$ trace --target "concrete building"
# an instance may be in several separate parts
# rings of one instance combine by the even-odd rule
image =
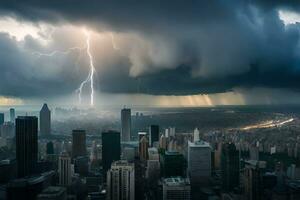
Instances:
[[[188,157],[187,161],[188,167],[188,174],[190,178],[191,184],[195,184],[204,183],[208,181],[211,176],[211,148],[209,144],[209,143],[202,141],[199,141],[195,142],[188,142]]]
[[[193,138],[193,142],[198,142],[200,139],[200,133],[198,128],[196,128],[194,129]]]
[[[163,200],[190,200],[191,198],[191,188],[189,179],[187,179],[180,177],[170,177],[172,178],[167,178],[163,180]]]
[[[112,163],[111,168],[107,173],[107,196],[109,200],[134,200],[135,198],[135,181],[134,168],[134,164],[128,162],[123,160],[121,160]]]
[[[15,135],[15,128],[14,123],[9,122],[5,122],[1,125],[0,126],[0,133],[2,138],[13,138]]]
[[[16,120],[16,156],[17,162],[18,176],[19,178],[30,175],[34,173],[38,158],[38,121],[37,117],[29,116],[19,116]]]
[[[60,156],[59,157],[58,169],[59,177],[59,185],[63,186],[67,186],[71,184],[71,174],[72,176],[71,169],[71,158],[68,154],[67,152],[62,152]]]
[[[45,103],[40,111],[40,135],[43,136],[49,136],[51,133],[51,112],[48,107]]]
[[[131,133],[131,109],[129,109],[125,108],[121,110],[121,138],[122,142],[125,141],[130,141]]]
[[[159,140],[159,148],[165,150],[167,149],[167,137],[166,139],[165,135],[161,135],[160,139]]]
[[[158,149],[154,147],[150,148],[148,148],[148,159],[151,160],[159,160],[159,156]]]

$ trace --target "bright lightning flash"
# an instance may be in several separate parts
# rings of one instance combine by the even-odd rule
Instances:
[[[90,47],[90,32],[84,29],[85,30],[83,30],[86,37],[86,49],[89,60],[89,63],[90,71],[86,79],[82,82],[77,90],[79,99],[79,103],[81,103],[82,99],[82,90],[85,84],[90,83],[90,87],[91,91],[90,96],[90,105],[93,106],[94,106],[94,81],[95,69],[93,61],[93,58]]]

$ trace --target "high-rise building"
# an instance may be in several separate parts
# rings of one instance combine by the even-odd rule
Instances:
[[[264,161],[250,160],[249,161],[245,161],[244,178],[245,200],[259,200],[264,199],[263,194],[263,177],[264,171],[266,167],[266,162]]]
[[[54,148],[53,141],[52,143],[51,141],[47,143],[46,146],[46,152],[47,156],[49,154],[54,154]]]
[[[21,116],[16,119],[16,153],[17,165],[18,177],[22,177],[33,174],[34,173],[38,158],[38,119],[37,117],[29,116]]]
[[[195,142],[188,142],[188,173],[192,185],[195,184],[204,183],[208,181],[211,176],[211,148],[209,144],[209,143],[202,141],[199,141]]]
[[[14,108],[10,108],[10,122],[14,124],[15,122],[15,109]]]
[[[151,125],[149,128],[149,144],[152,148],[154,142],[158,142],[159,140],[159,126],[157,125]]]
[[[112,162],[115,161],[120,160],[121,149],[120,138],[120,133],[115,131],[109,131],[107,132],[103,132],[102,135],[102,157],[103,169],[104,177],[106,177],[106,173],[108,169],[110,169]]]
[[[186,164],[183,155],[178,152],[172,151],[166,151],[161,157],[161,170],[162,176],[167,178],[168,177],[180,176],[184,176],[186,167]]]
[[[191,189],[190,182],[188,178],[176,177],[173,177],[169,178],[165,178],[163,181],[163,200],[190,200],[191,198]]]
[[[240,167],[239,152],[233,143],[225,143],[227,144],[223,144],[222,149],[221,160],[222,180],[222,186],[223,190],[228,191],[233,191],[233,189],[239,186],[240,177],[239,176],[240,172],[239,171]]]
[[[51,112],[48,107],[45,103],[40,111],[40,135],[43,136],[49,136],[51,133]]]
[[[107,195],[109,200],[134,200],[135,198],[135,183],[134,168],[134,164],[128,162],[123,160],[113,162],[110,169],[107,173]]]
[[[4,122],[4,113],[0,113],[0,124],[1,126]]]
[[[162,134],[159,140],[159,148],[165,150],[167,149],[167,137],[166,139],[165,135]]]
[[[67,152],[62,152],[60,156],[59,157],[58,167],[59,181],[59,185],[66,186],[70,185],[71,183],[71,159]]]
[[[139,155],[141,160],[147,160],[148,158],[148,153],[149,143],[147,138],[146,135],[144,135],[139,142]]]
[[[130,141],[131,133],[131,109],[130,109],[125,108],[121,110],[121,137],[122,141]]]
[[[72,157],[74,158],[80,156],[86,156],[86,134],[85,130],[73,130],[72,133]]]

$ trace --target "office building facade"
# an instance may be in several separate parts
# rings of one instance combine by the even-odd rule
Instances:
[[[40,135],[43,136],[49,136],[51,133],[51,112],[48,107],[45,103],[40,111]]]
[[[125,108],[121,110],[121,140],[124,141],[130,141],[131,133],[131,109]]]

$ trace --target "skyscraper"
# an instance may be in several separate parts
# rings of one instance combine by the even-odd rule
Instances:
[[[134,164],[123,160],[113,162],[110,169],[107,173],[107,191],[108,199],[113,200],[134,200],[135,198],[135,183],[134,168]]]
[[[11,123],[15,123],[15,109],[14,108],[10,108],[10,121]]]
[[[71,159],[67,152],[62,152],[60,156],[59,157],[58,169],[59,177],[59,185],[66,186],[70,185],[71,183]]]
[[[188,142],[188,173],[190,177],[191,182],[192,186],[194,184],[204,183],[208,181],[211,175],[211,148],[209,144],[209,143],[202,141],[199,141],[195,142]]]
[[[167,151],[162,155],[161,160],[161,172],[163,177],[167,177],[184,176],[186,168],[186,164],[183,155],[177,152],[173,151]]]
[[[193,142],[196,142],[200,140],[200,133],[198,128],[195,128],[194,131],[193,138]]]
[[[122,141],[130,141],[131,133],[131,109],[130,109],[125,108],[121,110],[121,137]]]
[[[149,140],[149,144],[152,148],[154,142],[158,142],[159,140],[159,126],[157,125],[151,125],[149,128],[149,136],[150,142]]]
[[[110,168],[113,161],[121,160],[120,159],[121,150],[120,139],[120,133],[115,131],[109,131],[107,132],[103,132],[102,135],[102,155],[103,169],[104,177],[106,177],[106,173],[109,168]]]
[[[4,113],[0,113],[0,124],[1,126],[4,122]]]
[[[38,121],[37,117],[29,116],[21,116],[16,119],[16,151],[17,167],[18,177],[23,177],[31,174],[34,173],[37,162],[38,156]]]
[[[148,151],[149,143],[146,135],[144,135],[139,142],[139,155],[141,160],[147,160],[148,158]]]
[[[41,136],[49,136],[51,133],[51,112],[48,107],[45,103],[40,111],[40,132]]]
[[[72,157],[74,158],[80,156],[86,156],[86,134],[85,130],[73,130],[72,133]]]
[[[232,143],[225,143],[227,144],[223,144],[222,149],[221,159],[222,179],[222,186],[223,190],[228,191],[232,191],[234,188],[239,186],[239,180],[240,182],[239,173],[239,161],[240,163],[239,156],[239,151],[237,151],[235,145]]]

